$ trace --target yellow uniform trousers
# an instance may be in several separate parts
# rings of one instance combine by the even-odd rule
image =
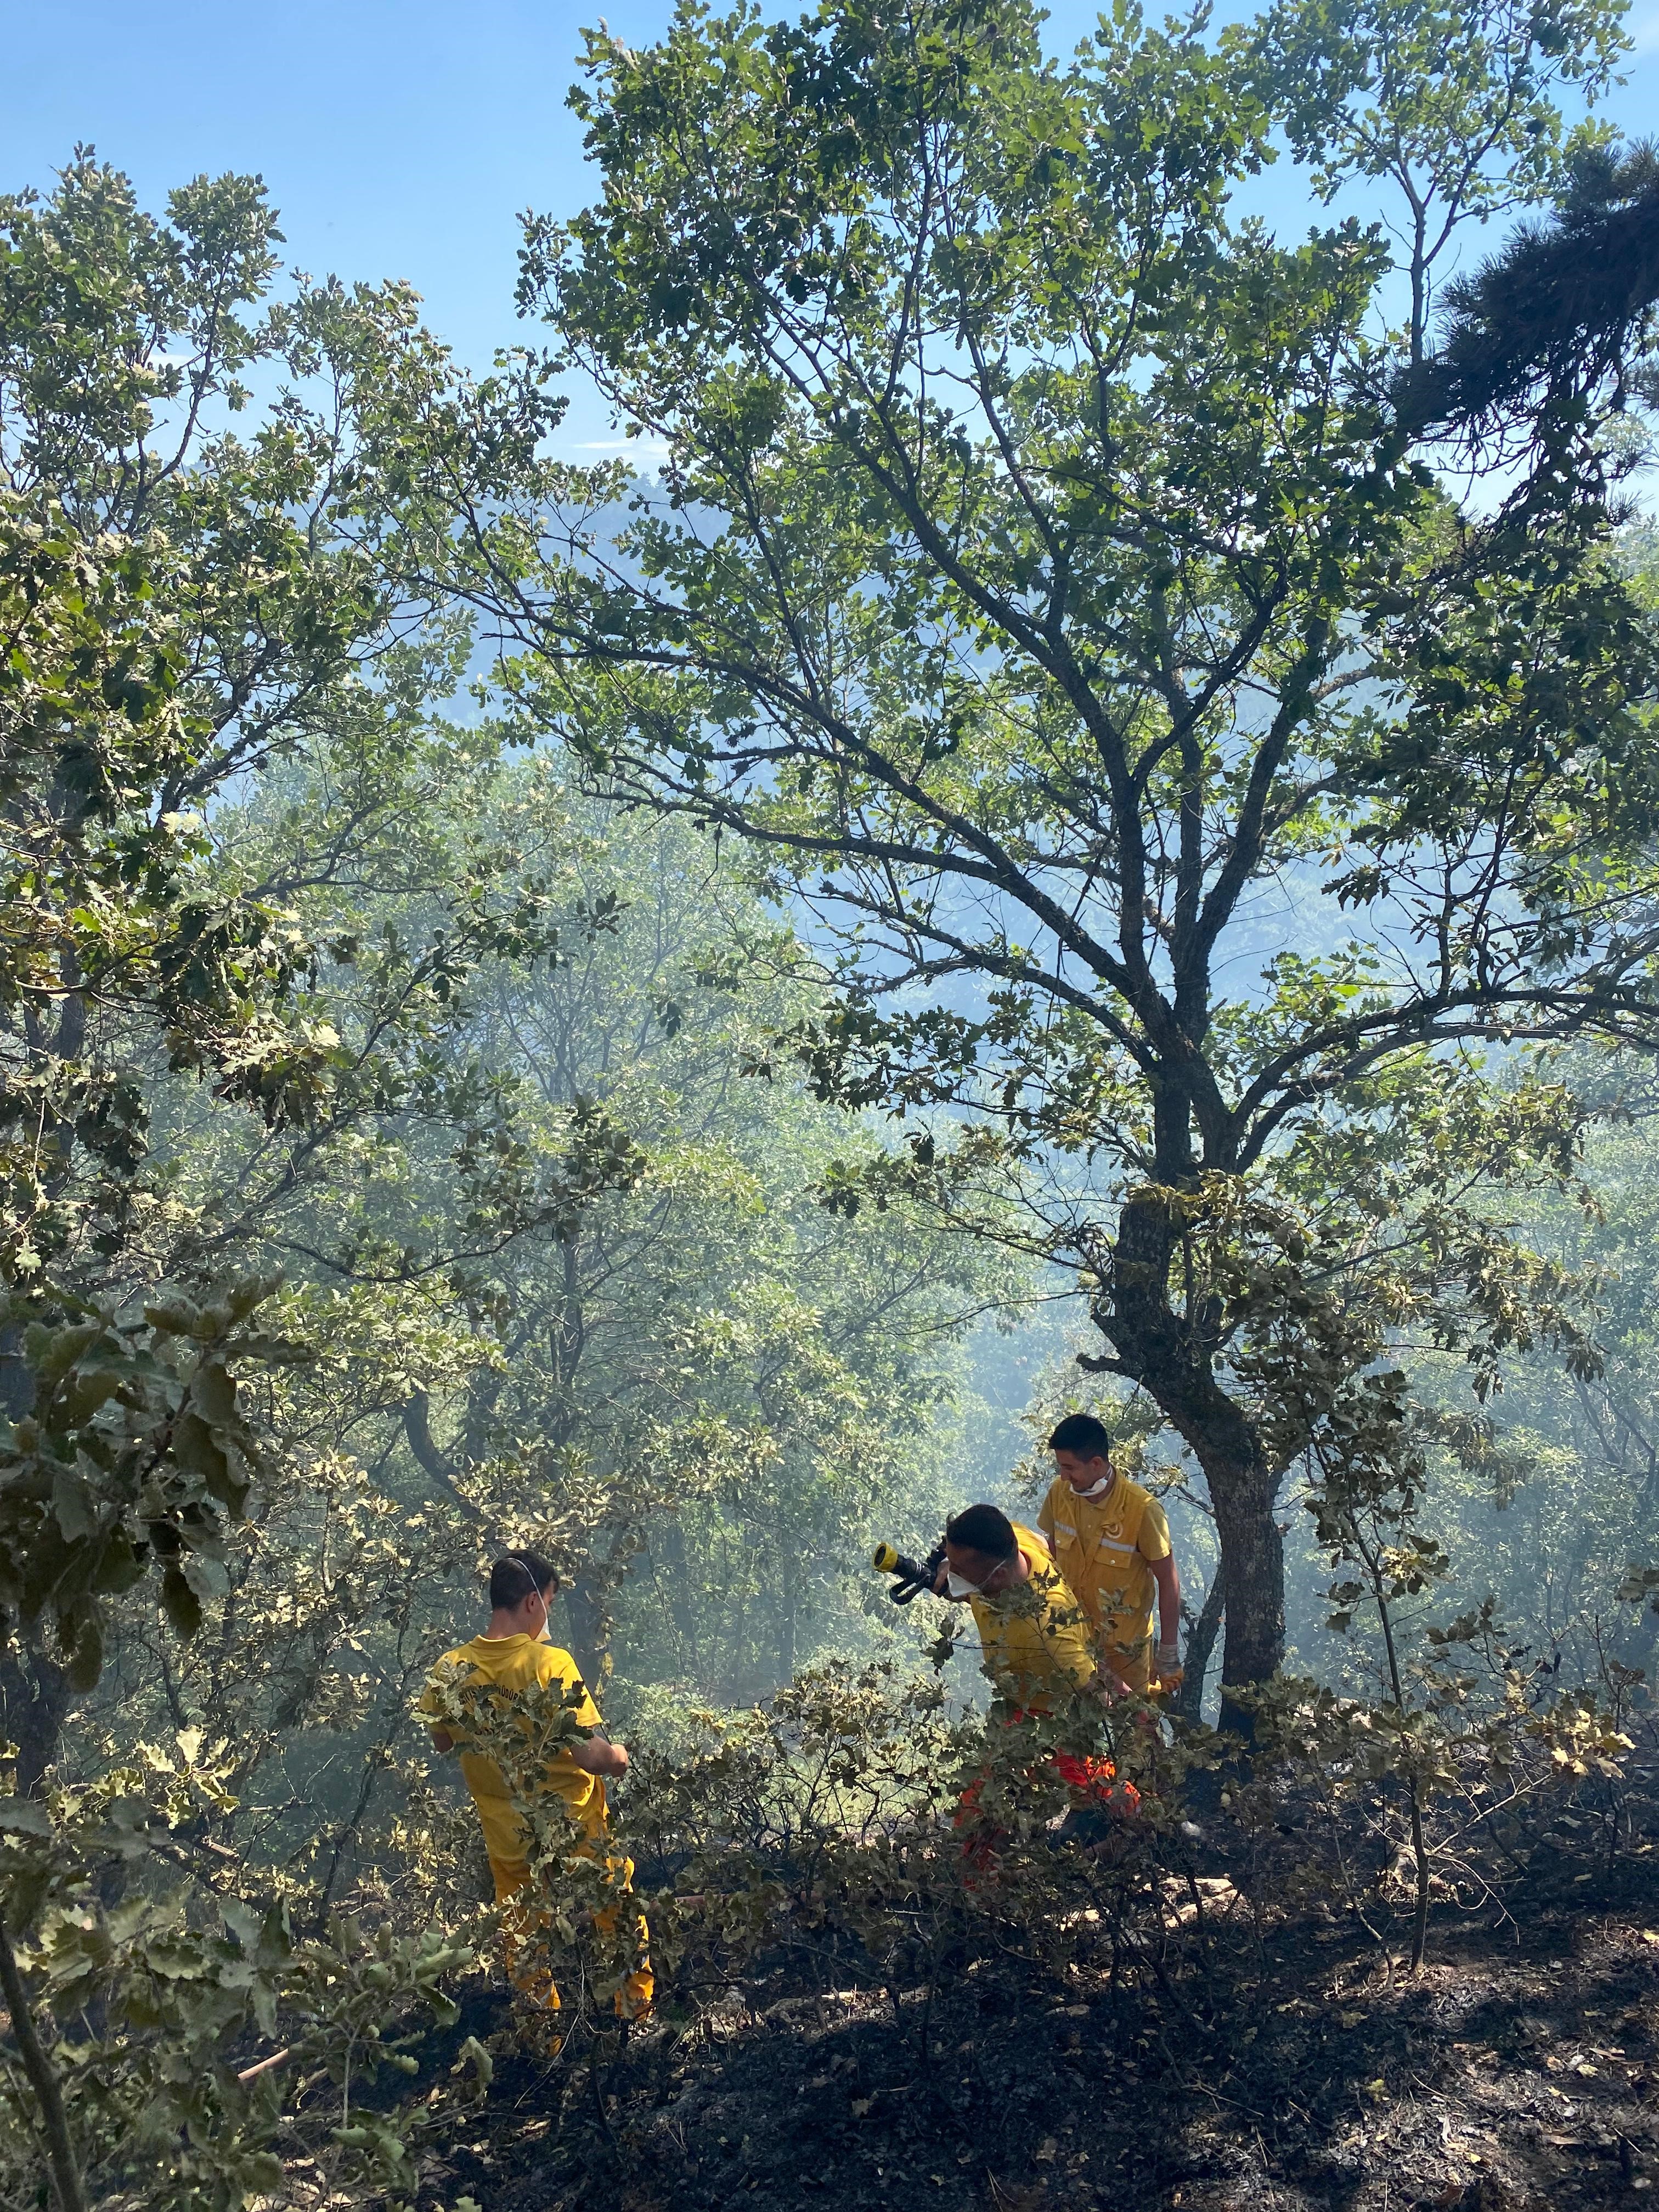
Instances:
[[[549,1911],[526,1904],[516,1906],[505,1916],[502,1930],[503,1959],[507,1976],[516,1988],[546,2011],[562,2010],[562,2000],[556,1982],[544,1969],[532,1968],[520,1956],[528,1939],[551,1926]],[[648,1959],[629,1972],[612,2002],[619,2018],[638,2020],[649,2010],[654,1993],[654,1979]],[[526,1860],[503,1861],[489,1856],[497,1905],[508,1907],[532,1881],[532,1869]],[[621,1899],[615,1905],[601,1907],[593,1915],[593,1927],[601,1938],[614,1939],[621,1928],[627,1906]],[[607,1880],[627,1898],[635,1867],[630,1858],[606,1859]],[[635,1933],[642,1951],[649,1933],[643,1916],[636,1916]],[[599,1856],[586,1846],[578,1846],[581,1856]]]

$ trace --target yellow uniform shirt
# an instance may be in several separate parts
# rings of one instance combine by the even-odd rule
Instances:
[[[583,1727],[599,1727],[600,1717],[570,1653],[524,1633],[501,1638],[479,1637],[442,1655],[444,1662],[470,1664],[475,1674],[512,1692],[540,1683],[580,1690],[580,1698],[571,1709]],[[461,1750],[460,1765],[480,1820],[493,1869],[521,1868],[526,1859],[527,1838],[501,1769],[494,1759]],[[603,1780],[577,1766],[566,1751],[552,1759],[546,1778],[588,1838],[599,1836],[605,1826],[606,1800]]]
[[[1093,1679],[1096,1668],[1085,1616],[1040,1537],[1034,1531],[1015,1524],[1016,1543],[1031,1568],[1029,1579],[1006,1591],[971,1599],[972,1613],[981,1637],[983,1668],[1000,1699],[1021,1711],[1049,1712]]]
[[[1100,1499],[1080,1498],[1063,1479],[1055,1479],[1039,1511],[1038,1524],[1053,1546],[1055,1562],[1089,1618],[1101,1661],[1132,1689],[1145,1690],[1150,1680],[1156,1583],[1151,1565],[1170,1556],[1171,1547],[1165,1510],[1148,1491],[1120,1471],[1108,1492]]]

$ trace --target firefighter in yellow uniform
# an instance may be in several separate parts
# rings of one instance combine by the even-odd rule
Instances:
[[[994,1689],[993,1717],[1010,1725],[1036,1715],[1051,1716],[1097,1683],[1096,1661],[1084,1613],[1037,1533],[1012,1522],[995,1506],[981,1503],[965,1509],[946,1522],[945,1560],[934,1587],[940,1595],[969,1601],[981,1640],[982,1668]],[[1130,1807],[1139,1802],[1132,1786],[1117,1787],[1111,1761],[1055,1747],[1043,1759],[1084,1801]],[[987,1776],[970,1779],[959,1799],[955,1825],[966,1833],[964,1851],[976,1864],[989,1865],[997,1847],[997,1830],[987,1826],[981,1801]]]
[[[1086,1620],[1040,1535],[1012,1522],[994,1505],[970,1505],[947,1523],[945,1556],[935,1588],[943,1595],[969,1601],[981,1640],[982,1668],[993,1686],[997,1704],[1012,1715],[1051,1714],[1094,1680],[1096,1669]]]
[[[597,1858],[604,1854],[610,1886],[625,1893],[633,1875],[632,1861],[605,1852],[610,1829],[605,1776],[621,1776],[628,1771],[629,1753],[602,1734],[599,1715],[569,1653],[547,1642],[550,1601],[557,1585],[553,1565],[532,1551],[496,1560],[490,1573],[491,1624],[483,1634],[444,1654],[441,1664],[468,1667],[471,1680],[482,1680],[509,1692],[549,1684],[575,1695],[570,1707],[578,1726],[591,1731],[585,1741],[561,1746],[550,1762],[544,1779],[562,1800],[581,1836],[577,1850]],[[461,1768],[480,1820],[498,1905],[507,1905],[532,1881],[528,1837],[501,1768],[494,1759],[467,1750],[442,1726],[434,1729],[434,1742],[440,1753],[459,1749]],[[514,1972],[514,1960],[525,1930],[507,1922],[502,1935],[510,1976],[550,2010],[561,2008],[559,1991],[549,1979],[531,1984]],[[616,2007],[625,2017],[640,2017],[650,2005],[654,1984],[647,1962],[629,1973]],[[623,1907],[603,1907],[594,1917],[594,1925],[604,1936],[616,1933]],[[421,1700],[424,1711],[436,1710],[431,1688]]]
[[[1145,1696],[1152,1687],[1172,1688],[1179,1684],[1180,1583],[1164,1508],[1146,1489],[1109,1464],[1109,1437],[1102,1422],[1081,1413],[1063,1419],[1049,1437],[1057,1474],[1039,1511],[1038,1522],[1062,1576],[1089,1619],[1103,1682]],[[1158,1641],[1153,1650],[1154,1605],[1158,1613]]]

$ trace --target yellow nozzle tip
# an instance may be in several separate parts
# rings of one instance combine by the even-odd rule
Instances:
[[[890,1571],[897,1565],[898,1555],[895,1548],[890,1545],[884,1543],[877,1546],[874,1552],[872,1564],[876,1571]]]

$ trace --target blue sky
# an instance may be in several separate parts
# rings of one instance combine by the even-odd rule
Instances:
[[[592,196],[576,125],[562,103],[575,70],[580,27],[605,12],[611,29],[635,46],[650,43],[667,20],[667,0],[597,0],[593,6],[522,0],[343,0],[207,6],[199,0],[78,0],[74,9],[13,0],[5,12],[7,64],[0,87],[0,189],[45,184],[78,138],[131,173],[145,199],[158,206],[167,187],[197,173],[234,168],[262,173],[282,214],[290,260],[314,275],[408,277],[426,299],[428,323],[466,361],[477,364],[524,331],[513,310],[519,211],[526,207],[567,215]],[[1639,50],[1607,112],[1632,132],[1659,128],[1659,0],[1638,0],[1632,27]],[[1048,27],[1056,51],[1068,51],[1094,21],[1095,6],[1060,0]],[[565,428],[573,444],[605,437],[608,426],[592,399],[577,403]],[[1281,168],[1273,188],[1287,229],[1297,214],[1295,179]],[[780,12],[795,13],[802,0],[778,0]]]

